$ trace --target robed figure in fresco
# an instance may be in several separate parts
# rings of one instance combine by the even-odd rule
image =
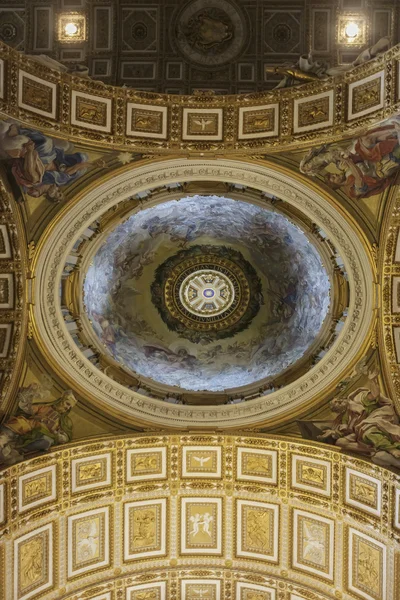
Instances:
[[[72,423],[69,414],[78,401],[71,390],[67,390],[53,403],[36,403],[32,401],[43,399],[47,395],[39,383],[33,383],[19,392],[18,399],[18,413],[4,422],[0,427],[0,464],[10,465],[24,459],[24,455],[33,452],[40,452],[47,451],[51,446],[68,442],[72,437]]]
[[[342,189],[349,198],[354,199],[367,198],[381,193],[393,183],[400,169],[400,121],[396,119],[387,122],[383,125],[373,129],[355,140],[345,149],[335,144],[328,146],[326,145],[311,149],[301,162],[299,171],[312,177],[322,173],[327,184],[334,189]]]
[[[88,154],[76,151],[72,143],[47,136],[38,131],[23,127],[19,124],[8,121],[0,121],[0,158],[7,160],[11,166],[11,172],[16,182],[21,188],[23,192],[29,196],[38,197],[45,195],[47,199],[57,202],[63,199],[62,188],[81,176],[91,167],[104,166],[104,161],[99,159],[90,163]]]
[[[370,457],[373,462],[382,466],[392,466],[400,468],[400,422],[392,401],[381,393],[377,371],[368,374],[369,383],[368,387],[360,387],[346,397],[336,397],[331,402],[331,410],[338,415],[331,425],[317,438],[321,441],[329,441],[346,451],[357,453]]]

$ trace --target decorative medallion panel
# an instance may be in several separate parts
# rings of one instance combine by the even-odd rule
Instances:
[[[334,521],[321,516],[315,513],[311,513],[298,509],[293,509],[293,547],[292,564],[293,568],[312,573],[317,576],[325,578],[333,581],[334,575],[334,558],[335,554],[334,535]]]
[[[0,324],[0,358],[7,358],[9,353],[10,348],[10,344],[12,336],[13,324],[9,323],[7,324]]]
[[[265,138],[277,136],[279,132],[279,104],[273,104],[269,105],[264,105],[256,107],[239,107],[238,139],[248,139]]]
[[[14,600],[27,600],[54,587],[54,564],[55,556],[53,552],[53,523],[49,523],[30,532],[18,538],[14,542],[14,566],[13,570],[14,578]]]
[[[19,70],[18,95],[18,106],[26,110],[52,119],[56,119],[57,103],[57,84],[42,79],[23,70]]]
[[[182,126],[183,130],[182,137],[183,140],[201,141],[222,141],[223,123],[223,109],[206,109],[200,108],[196,109],[184,108]]]
[[[166,499],[141,501],[126,503],[124,507],[124,561],[164,556],[167,552],[166,531],[167,508]]]
[[[14,306],[14,274],[0,274],[0,309],[12,309]]]
[[[126,588],[126,600],[166,600],[166,582],[160,582],[158,583],[151,583],[131,586]]]
[[[12,257],[11,244],[10,245],[9,230],[7,224],[0,224],[0,259],[8,259]]]
[[[291,465],[291,484],[292,488],[304,491],[311,491],[326,496],[331,496],[331,462],[294,454],[293,453]]]
[[[395,313],[400,313],[400,277],[398,276],[392,276],[392,312]]]
[[[348,119],[351,120],[372,113],[384,107],[384,71],[381,71],[356,82],[350,83],[348,87]]]
[[[350,562],[348,572],[348,590],[359,597],[369,600],[381,600],[386,597],[386,548],[384,544],[362,532],[349,527],[347,532],[348,554]]]
[[[18,509],[20,513],[37,507],[47,503],[53,501],[57,498],[56,477],[56,464],[52,466],[37,470],[33,473],[27,473],[19,477],[18,482]]]
[[[376,478],[359,472],[347,467],[346,470],[346,493],[345,500],[348,505],[360,508],[376,516],[381,516],[382,488],[382,482]]]
[[[222,498],[194,497],[189,497],[181,499],[181,554],[188,554],[222,555],[222,551],[224,522],[223,517]]]
[[[71,95],[71,124],[79,126],[88,129],[105,132],[111,132],[112,104],[112,99],[88,94],[72,90]]]
[[[141,481],[159,479],[165,479],[167,476],[167,457],[166,448],[150,448],[143,449],[134,449],[128,450],[126,455],[127,459],[126,464],[127,472],[126,474],[127,482]]]
[[[72,474],[71,472],[72,489],[72,493],[81,492],[101,487],[102,488],[109,486],[112,482],[111,467],[112,462],[111,453],[106,454],[99,454],[72,460],[71,464]]]
[[[76,576],[109,566],[110,562],[110,545],[109,541],[110,531],[110,506],[79,513],[72,516],[68,517],[68,578],[72,578]]]
[[[330,90],[316,95],[294,100],[294,121],[293,129],[294,133],[306,132],[328,127],[333,125],[333,119],[334,91]]]
[[[266,587],[261,585],[253,584],[249,583],[237,582],[236,587],[236,600],[276,600],[276,590],[270,587]]]
[[[183,579],[181,582],[181,600],[191,600],[195,598],[202,598],[205,600],[220,600],[221,596],[221,583],[219,580],[205,579],[193,579],[187,580]]]
[[[184,446],[182,449],[182,477],[190,477],[221,478],[221,447],[205,446]]]
[[[277,465],[278,453],[275,451],[264,450],[251,448],[243,448],[239,447],[237,450],[237,472],[238,480],[249,481],[257,481],[273,485],[277,483]]]
[[[274,563],[278,562],[279,534],[279,505],[253,501],[237,500],[236,511],[237,541],[236,556],[242,557],[254,558]]]
[[[144,105],[128,102],[127,107],[127,125],[126,134],[130,136],[147,138],[166,139],[167,135],[167,107],[160,107],[148,105]]]

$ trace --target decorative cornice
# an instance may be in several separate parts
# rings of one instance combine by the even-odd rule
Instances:
[[[340,379],[363,354],[369,343],[373,324],[375,295],[373,262],[360,230],[345,218],[343,210],[333,204],[333,200],[313,185],[307,185],[287,171],[270,165],[222,159],[216,164],[211,160],[174,160],[137,164],[135,168],[127,167],[78,196],[59,213],[38,245],[35,257],[35,278],[34,335],[47,360],[73,388],[104,408],[136,423],[154,423],[180,428],[198,425],[222,428],[244,425],[273,424],[275,420],[294,416],[311,402],[316,402],[334,389]],[[58,300],[61,274],[66,257],[77,239],[86,227],[117,203],[140,191],[165,184],[192,180],[209,180],[239,183],[281,197],[305,213],[324,230],[335,246],[343,260],[349,277],[350,303],[347,320],[338,338],[319,363],[297,381],[267,396],[237,405],[210,408],[174,406],[148,398],[125,388],[103,374],[84,357],[74,343],[63,321]]]
[[[400,46],[396,46],[377,58],[336,77],[290,88],[235,96],[184,96],[159,94],[109,86],[101,82],[56,71],[0,43],[0,114],[17,119],[29,126],[60,137],[98,147],[148,153],[204,154],[213,155],[269,153],[297,149],[317,143],[332,142],[349,136],[354,137],[398,112],[400,107]],[[327,112],[314,123],[316,108],[318,113]]]

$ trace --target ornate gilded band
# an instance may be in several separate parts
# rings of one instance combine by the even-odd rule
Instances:
[[[233,154],[273,152],[294,149],[312,144],[313,140],[333,142],[347,136],[355,137],[367,128],[398,112],[400,104],[400,47],[396,46],[376,59],[326,81],[316,81],[299,87],[235,96],[180,96],[158,94],[108,86],[101,82],[56,71],[11,49],[0,43],[0,112],[45,132],[98,146],[145,152],[186,154],[199,152]],[[200,122],[204,124],[204,131],[196,125]]]
[[[381,600],[396,597],[398,558],[395,552],[400,541],[400,476],[320,444],[275,436],[199,434],[160,435],[149,433],[136,436],[97,438],[89,442],[69,444],[50,453],[18,464],[0,473],[0,575],[5,598],[17,600],[42,599],[134,600],[201,597],[211,600],[233,597],[237,600],[298,600],[303,597],[312,600],[363,598]]]

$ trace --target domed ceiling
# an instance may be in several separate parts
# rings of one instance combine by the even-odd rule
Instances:
[[[84,280],[84,304],[96,336],[112,357],[134,373],[160,383],[188,390],[217,392],[247,385],[276,376],[300,359],[314,342],[328,313],[330,298],[330,281],[317,250],[302,231],[281,214],[257,205],[216,196],[194,196],[162,203],[136,213],[114,229],[94,255]]]

